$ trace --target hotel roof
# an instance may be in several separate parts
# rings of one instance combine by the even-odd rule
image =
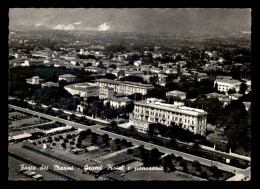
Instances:
[[[126,98],[114,98],[110,99],[110,101],[121,102],[129,102],[133,101],[133,100]]]
[[[194,116],[207,115],[207,112],[201,109],[192,108],[184,106],[178,106],[180,107],[175,106],[172,104],[167,104],[158,102],[152,103],[147,103],[147,101],[137,101],[133,103],[137,105],[145,106],[157,109],[159,109],[167,111],[179,113]]]

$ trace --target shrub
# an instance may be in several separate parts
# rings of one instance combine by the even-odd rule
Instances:
[[[208,175],[206,171],[204,171],[201,173],[201,177],[204,178],[208,178]]]
[[[177,155],[176,160],[180,162],[183,160],[183,157],[179,156],[178,157]]]
[[[134,150],[132,149],[128,149],[127,152],[129,154],[133,154]]]
[[[197,166],[196,169],[197,172],[201,172],[202,170],[201,166]]]
[[[199,161],[195,160],[194,160],[192,164],[193,167],[200,167],[200,165]]]

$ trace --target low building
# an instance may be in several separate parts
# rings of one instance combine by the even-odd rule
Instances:
[[[129,71],[125,71],[125,76],[136,76],[143,77],[141,76],[145,73],[143,71],[131,70]]]
[[[83,83],[78,83],[64,86],[64,89],[68,91],[70,94],[75,95],[79,95],[81,97],[98,97],[99,95],[99,86],[92,86],[89,84],[85,82]]]
[[[16,59],[20,59],[27,58],[31,57],[31,54],[26,53],[22,52],[16,52],[18,53],[14,53],[16,54],[14,55]]]
[[[227,95],[217,93],[213,92],[214,93],[209,93],[204,95],[208,98],[218,98],[219,100],[227,97]]]
[[[44,61],[42,60],[25,60],[24,63],[21,64],[21,66],[40,66],[44,65]]]
[[[65,75],[60,75],[59,77],[59,81],[62,80],[64,80],[68,82],[71,82],[76,80],[76,76],[75,76],[71,74],[63,74]]]
[[[86,71],[94,73],[101,73],[102,71],[102,69],[98,67],[92,66],[88,66],[90,67],[86,67],[84,68],[85,70]]]
[[[161,69],[156,67],[152,67],[151,69],[150,67],[150,71],[153,73],[161,73],[163,71]]]
[[[164,74],[157,74],[159,82],[160,81],[166,81],[166,80],[168,76]]]
[[[43,80],[44,79],[40,79],[39,76],[33,76],[32,78],[26,79],[26,83],[34,85],[39,85]]]
[[[29,133],[24,133],[22,134],[21,134],[13,136],[9,136],[9,139],[7,140],[12,141],[19,141],[23,140],[28,139],[33,135]]]
[[[45,87],[59,87],[59,84],[58,83],[50,82],[46,82],[41,84],[42,88]]]
[[[186,93],[181,91],[175,90],[167,92],[166,91],[166,96],[169,97],[178,97],[183,100],[184,99],[186,99]]]
[[[244,95],[237,93],[233,93],[235,94],[229,94],[229,99],[233,100],[237,100]]]
[[[110,103],[110,107],[116,108],[116,109],[127,106],[129,104],[133,102],[133,100],[126,98],[114,98],[110,99],[104,100],[104,104]]]
[[[150,123],[159,123],[168,126],[170,126],[173,121],[182,128],[187,129],[195,134],[199,134],[205,136],[206,132],[207,118],[207,112],[201,109],[192,108],[184,106],[184,103],[178,102],[174,102],[174,104],[169,104],[163,103],[158,99],[148,99],[144,101],[134,101],[134,110],[129,119],[130,124],[135,126],[139,132],[147,132]]]

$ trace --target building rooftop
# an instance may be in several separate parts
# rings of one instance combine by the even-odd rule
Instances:
[[[77,77],[71,74],[65,74],[63,75],[58,76],[61,77]]]
[[[181,91],[175,90],[171,91],[165,93],[167,94],[171,94],[178,95],[185,95],[186,93]]]
[[[110,99],[110,101],[121,102],[129,102],[133,101],[133,100],[126,98],[114,98]]]
[[[214,81],[218,82],[229,83],[242,83],[238,80],[232,79],[217,79]]]

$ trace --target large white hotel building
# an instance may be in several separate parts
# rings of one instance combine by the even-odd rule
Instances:
[[[192,108],[184,106],[183,102],[176,102],[173,104],[169,104],[163,103],[158,99],[152,98],[148,99],[144,101],[134,101],[134,109],[132,114],[130,114],[129,125],[133,125],[137,128],[139,132],[146,132],[149,128],[149,123],[159,123],[167,126],[171,126],[171,122],[175,122],[178,125],[185,129],[187,129],[195,134],[199,134],[205,136],[206,132],[207,116],[207,112],[201,109]]]

